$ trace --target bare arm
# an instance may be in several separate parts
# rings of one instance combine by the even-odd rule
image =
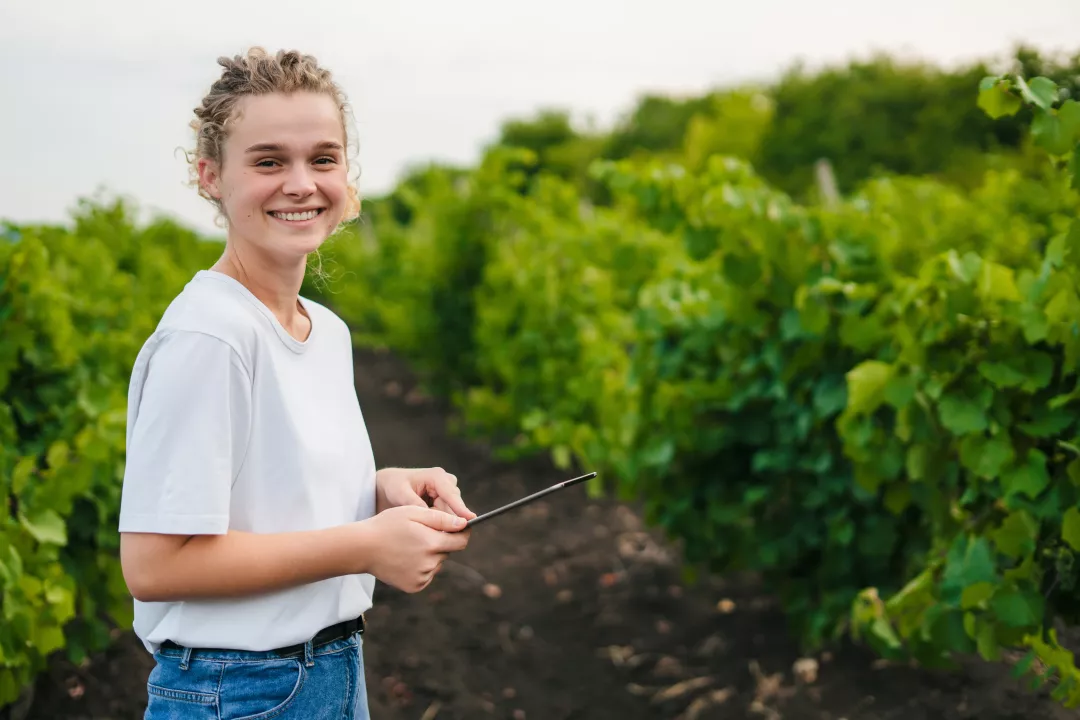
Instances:
[[[346,574],[364,572],[364,558],[356,553],[359,544],[351,538],[360,528],[353,526],[341,526],[318,531],[272,534],[259,534],[231,531],[224,535],[204,535],[192,536],[138,533],[124,533],[121,537],[120,553],[124,576],[132,596],[141,601],[152,601],[241,596],[280,589]],[[354,553],[342,552],[349,547]]]
[[[457,532],[452,515],[427,508],[406,507],[384,512],[368,520],[320,530],[267,534],[230,531],[226,534],[188,536],[145,533],[124,533],[121,537],[120,557],[125,580],[133,597],[141,601],[152,602],[246,596],[296,586],[346,574],[369,573],[398,588],[412,593],[426,587],[447,553],[465,548],[470,532]]]

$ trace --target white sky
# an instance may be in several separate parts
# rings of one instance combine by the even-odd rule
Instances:
[[[62,221],[77,198],[103,190],[132,197],[142,208],[174,215],[198,229],[213,230],[211,208],[186,186],[186,166],[176,147],[190,147],[190,112],[218,73],[216,58],[258,43],[272,50],[287,46],[312,53],[333,70],[352,101],[360,145],[361,193],[371,195],[388,190],[406,166],[434,159],[470,163],[508,117],[528,115],[544,106],[560,106],[608,125],[644,91],[695,92],[748,79],[768,79],[798,59],[816,65],[885,50],[948,64],[970,58],[1002,55],[1022,40],[1045,50],[1080,51],[1080,0],[907,0],[903,3],[837,0],[809,3],[798,0],[550,0],[528,3],[518,0],[392,1],[348,0],[192,0],[170,3],[124,0],[0,0],[0,158],[0,218],[18,221]]]

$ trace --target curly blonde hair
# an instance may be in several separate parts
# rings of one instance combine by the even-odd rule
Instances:
[[[351,114],[345,94],[333,79],[330,70],[320,67],[315,57],[292,50],[281,50],[272,55],[261,47],[252,47],[244,54],[218,58],[217,62],[225,69],[194,111],[196,118],[189,123],[195,134],[195,149],[185,153],[189,166],[190,184],[198,189],[199,195],[213,204],[218,212],[216,224],[223,227],[227,222],[222,203],[208,193],[199,180],[197,166],[198,159],[205,158],[221,163],[229,122],[235,122],[236,105],[244,96],[307,91],[328,94],[337,105],[346,139],[350,136],[348,119]],[[361,204],[355,180],[350,179],[348,186],[348,201],[342,223],[348,222],[359,216]],[[347,166],[350,170],[357,165],[347,158]]]

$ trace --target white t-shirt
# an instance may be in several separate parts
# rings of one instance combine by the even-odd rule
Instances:
[[[375,461],[354,385],[352,345],[349,329],[330,309],[301,296],[300,300],[311,320],[311,333],[303,343],[290,336],[269,309],[238,281],[217,271],[199,271],[169,306],[138,355],[131,376],[128,401],[127,452],[118,531],[178,534],[224,534],[229,528],[262,534],[320,529],[366,519],[375,513]],[[134,602],[134,630],[151,653],[167,638],[184,646],[264,650],[306,641],[324,627],[358,616],[371,607],[375,579],[362,573],[250,597],[176,602]]]

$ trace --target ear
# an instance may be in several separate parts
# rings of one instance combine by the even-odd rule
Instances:
[[[219,185],[220,175],[218,166],[215,161],[205,158],[200,158],[197,163],[197,168],[200,185],[212,197],[216,199],[221,199],[222,194]]]

